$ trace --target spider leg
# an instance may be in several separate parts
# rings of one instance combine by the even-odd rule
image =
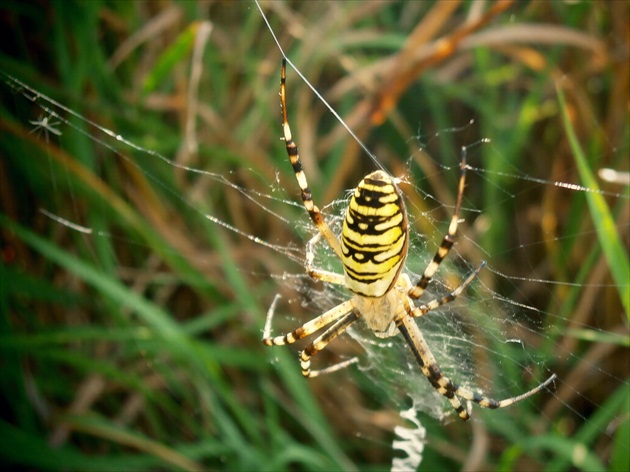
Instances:
[[[315,269],[313,264],[315,253],[315,246],[322,237],[322,233],[318,232],[308,241],[306,249],[306,260],[305,264],[308,275],[314,279],[338,285],[345,285],[345,276],[342,274],[338,274],[333,272],[320,270],[321,269]]]
[[[504,408],[529,397],[537,393],[551,383],[556,378],[556,374],[552,375],[540,385],[520,395],[498,401],[468,389],[461,387],[443,374],[429,348],[420,330],[410,317],[403,317],[398,322],[398,327],[420,366],[422,372],[437,391],[448,399],[462,420],[467,421],[470,417],[470,404],[465,409],[461,403],[460,397],[466,401],[478,403],[481,407],[491,409]]]
[[[340,274],[335,273],[307,267],[307,271],[308,275],[314,279],[321,281],[330,283],[338,285],[345,285],[345,276]]]
[[[413,309],[409,303],[409,309],[406,311],[413,317],[420,317],[430,311],[434,310],[439,307],[456,299],[477,276],[481,270],[485,267],[486,263],[484,260],[477,269],[469,275],[463,283],[450,293],[438,299],[437,298],[417,307],[413,307]]]
[[[283,135],[287,152],[301,190],[301,197],[304,205],[312,220],[335,253],[340,259],[342,254],[339,241],[328,224],[326,222],[319,208],[314,204],[311,191],[308,184],[305,174],[303,170],[296,143],[292,140],[292,136],[288,120],[288,116],[286,104],[286,60],[283,59],[282,63],[280,96],[281,100]]]
[[[353,311],[353,304],[351,299],[334,307],[330,310],[319,316],[307,322],[290,333],[274,337],[270,337],[271,323],[274,311],[272,306],[268,312],[264,330],[262,342],[267,346],[291,344],[320,330],[341,318],[349,313]]]
[[[455,393],[466,400],[472,401],[480,405],[481,407],[491,409],[504,408],[529,397],[537,393],[547,386],[557,378],[557,375],[554,373],[547,379],[536,387],[520,395],[502,400],[495,400],[480,394],[456,385],[454,384],[457,388]]]
[[[458,192],[455,209],[447,233],[444,237],[437,251],[432,260],[426,268],[420,279],[416,284],[409,292],[409,296],[413,299],[418,299],[424,292],[430,281],[437,271],[440,264],[447,255],[454,244],[459,221],[460,208],[462,203],[465,185],[466,171],[467,168],[465,152],[462,157],[460,166],[461,172],[458,187]]]
[[[470,418],[471,410],[470,405],[464,407],[456,394],[458,387],[451,382],[447,377],[443,375],[422,334],[415,322],[411,318],[404,316],[399,320],[397,325],[406,342],[411,349],[413,354],[417,361],[423,374],[437,391],[448,399],[455,410],[462,420],[466,421]]]
[[[303,376],[308,377],[315,377],[322,374],[333,372],[357,361],[355,358],[349,360],[321,370],[313,371],[310,368],[311,363],[310,359],[316,354],[326,348],[327,345],[341,334],[354,322],[360,317],[355,310],[352,310],[330,327],[303,350],[299,354],[301,368]]]

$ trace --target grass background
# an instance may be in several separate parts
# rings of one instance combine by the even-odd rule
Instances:
[[[285,224],[214,178],[180,169],[108,137],[89,124],[62,113],[76,128],[60,123],[61,137],[33,128],[45,110],[4,84],[0,87],[2,171],[1,388],[0,456],[4,464],[39,470],[286,470],[384,470],[391,464],[391,440],[398,413],[364,381],[347,374],[305,382],[298,370],[293,349],[266,350],[259,342],[265,313],[281,283],[266,274],[301,273],[299,264],[203,218],[205,213],[270,243],[301,249],[306,235],[288,233]],[[490,254],[492,267],[517,279],[484,277],[500,294],[540,310],[543,332],[537,354],[559,378],[555,395],[546,393],[499,413],[476,410],[470,424],[423,419],[428,440],[421,469],[432,470],[627,470],[630,433],[628,378],[628,188],[591,179],[602,166],[628,171],[628,2],[520,2],[503,8],[502,3],[342,2],[267,3],[263,5],[289,57],[396,176],[407,169],[442,206],[410,196],[416,209],[437,206],[436,220],[448,222],[457,176],[460,147],[488,137],[493,144],[476,146],[468,159],[481,170],[466,191],[466,206],[482,210],[466,229],[461,255],[472,262]],[[280,55],[254,4],[247,2],[6,2],[2,8],[1,69],[124,138],[184,165],[213,172],[249,189],[297,200],[297,190],[280,140],[278,86]],[[336,199],[372,167],[355,143],[291,70],[288,97],[293,126],[313,189],[322,204]],[[603,186],[604,198],[557,188],[553,181]],[[264,203],[290,220],[305,221],[302,208],[271,201]],[[40,208],[94,230],[91,236],[72,230],[42,214]],[[505,383],[523,386],[522,371],[503,372]],[[527,174],[544,179],[543,185],[502,175]],[[447,224],[422,229],[438,241]],[[294,321],[305,319],[299,306],[293,308]],[[431,159],[418,151],[417,133]]]

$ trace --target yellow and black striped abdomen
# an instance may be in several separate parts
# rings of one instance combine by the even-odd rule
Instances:
[[[359,183],[350,201],[344,222],[341,238],[342,258],[348,288],[356,294],[368,297],[381,297],[393,287],[400,273],[407,254],[408,232],[406,212],[399,190],[389,175],[381,170],[368,175]]]

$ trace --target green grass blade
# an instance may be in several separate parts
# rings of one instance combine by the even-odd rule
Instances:
[[[52,261],[62,266],[119,303],[132,309],[150,326],[165,339],[175,343],[184,341],[185,337],[176,323],[171,320],[167,313],[127,288],[116,280],[106,276],[80,259],[76,258],[32,232],[18,225],[3,215],[0,215],[0,223],[14,232],[25,242]]]
[[[630,320],[630,266],[628,255],[623,246],[613,218],[609,208],[599,191],[598,185],[589,165],[568,115],[565,97],[561,87],[556,87],[566,133],[584,186],[592,191],[586,193],[586,197],[601,246],[608,262],[613,277],[618,288],[620,297],[628,318]]]

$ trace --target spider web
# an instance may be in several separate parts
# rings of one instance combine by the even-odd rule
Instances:
[[[293,313],[283,320],[277,315],[274,333],[284,332],[346,299],[350,295],[341,288],[313,284],[303,272],[305,244],[315,232],[297,197],[297,185],[288,172],[282,147],[272,182],[258,169],[201,168],[164,155],[148,144],[127,137],[124,131],[113,131],[62,101],[57,101],[11,75],[2,74],[5,91],[9,91],[22,121],[16,125],[31,132],[24,140],[38,140],[61,147],[69,134],[77,134],[109,154],[105,159],[115,159],[152,182],[169,199],[201,221],[209,221],[232,239],[246,241],[290,263],[270,275],[284,297],[278,312]],[[533,274],[540,271],[543,276],[511,276],[498,261],[505,256],[478,241],[492,209],[476,207],[474,197],[466,198],[461,217],[463,221],[457,244],[443,264],[422,300],[429,300],[452,291],[483,260],[489,261],[486,271],[458,299],[417,321],[443,371],[463,386],[499,399],[516,395],[548,377],[555,363],[540,349],[544,344],[556,342],[557,334],[551,328],[565,324],[572,316],[553,303],[562,289],[577,286],[586,291],[609,287],[609,282],[585,282],[583,278],[563,283],[549,277],[527,254],[555,241],[542,238],[508,244],[507,249],[517,262],[529,264]],[[400,336],[379,340],[358,323],[349,333],[361,350],[343,344],[331,349],[341,360],[359,355],[359,378],[351,380],[366,389],[373,383],[373,398],[385,397],[395,410],[427,413],[434,418],[449,421],[454,419],[449,403],[434,391],[419,371]],[[435,165],[435,176],[419,176],[414,158],[407,158],[403,171],[401,187],[406,196],[412,237],[407,266],[411,280],[416,280],[434,253],[446,230],[453,206],[431,191],[430,178],[438,178],[445,182],[457,182],[460,155],[451,156],[449,164],[430,156],[430,145],[466,131],[466,126],[457,130],[444,129],[432,135],[420,134],[409,138],[421,154]],[[39,212],[62,226],[90,238],[117,238],[117,234],[99,230],[98,225],[81,219],[83,202],[73,195],[73,184],[57,180],[58,173],[49,170],[59,162],[54,150],[48,150],[48,170],[42,170],[44,178],[49,177],[50,207],[39,202]],[[205,202],[201,195],[185,191],[181,182],[206,183],[196,188],[214,187],[227,198],[294,236],[287,238],[256,234],[245,221],[233,221],[215,208],[215,202]],[[553,187],[562,195],[583,195],[597,191],[573,182],[561,182],[514,167],[505,177],[513,182],[495,190],[518,207],[530,192]],[[483,146],[493,148],[491,135],[489,143],[477,142],[466,147],[469,169],[466,193],[471,192],[481,182],[496,185],[496,172],[479,164]],[[583,362],[612,383],[628,383],[623,374],[602,368],[594,361],[565,351],[561,355],[574,362]],[[325,205],[323,210],[337,234],[348,194]],[[324,244],[318,244],[315,260],[319,268],[340,272],[340,264]],[[604,336],[614,333],[577,323],[575,336],[593,334]],[[527,297],[531,286],[548,295],[550,302],[541,304]],[[243,266],[240,271],[262,281],[269,275],[257,267]],[[587,396],[559,377],[558,388],[589,401]],[[628,200],[627,193],[614,190],[598,193],[615,202]],[[592,231],[577,230],[565,236],[576,239],[592,237]],[[68,191],[73,209],[56,205]],[[528,376],[527,382],[514,384],[514,369]],[[555,398],[563,408],[574,408],[561,394]],[[456,186],[444,184],[446,194],[454,198]],[[304,86],[295,77],[291,77],[290,89]],[[509,164],[509,156],[499,154],[494,157]],[[314,199],[323,205],[318,196],[326,192],[322,186]],[[180,182],[170,177],[172,173],[180,176]],[[259,184],[255,189],[243,182]],[[92,208],[94,214],[105,209]],[[327,362],[316,357],[314,363]]]

